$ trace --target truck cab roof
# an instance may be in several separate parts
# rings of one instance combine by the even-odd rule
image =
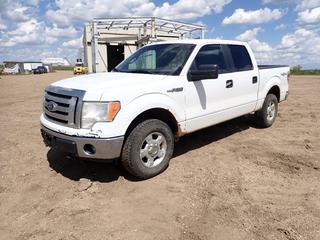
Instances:
[[[247,43],[245,42],[233,40],[212,39],[185,39],[183,40],[176,40],[161,42],[152,43],[152,45],[163,44],[175,44],[173,43],[180,44],[194,44],[198,45],[209,44],[220,44],[239,45],[247,45]]]

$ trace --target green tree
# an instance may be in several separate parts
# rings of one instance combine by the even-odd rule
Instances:
[[[294,66],[290,69],[295,72],[300,72],[302,69],[303,68],[299,65],[295,65],[297,66]]]

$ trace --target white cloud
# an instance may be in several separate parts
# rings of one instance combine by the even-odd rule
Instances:
[[[318,55],[320,48],[320,38],[319,34],[314,31],[302,28],[300,28],[293,33],[284,35],[281,42],[278,48],[280,53],[290,53],[294,54],[299,61],[304,63],[308,62],[312,62],[317,63],[320,65],[320,61]]]
[[[298,28],[295,32],[284,35],[280,41],[282,42],[269,51],[263,52],[264,53],[255,52],[257,58],[259,63],[268,64],[284,64],[293,66],[294,65],[298,65],[320,67],[320,62],[318,54],[320,50],[320,35],[315,31],[303,28]]]
[[[34,10],[29,7],[25,6],[20,3],[16,1],[1,0],[0,3],[0,15],[3,20],[18,22],[26,21],[30,19],[33,11]]]
[[[253,51],[255,52],[258,59],[259,59],[259,55],[257,54],[261,53],[270,52],[272,49],[270,45],[268,43],[259,41],[257,38],[258,33],[263,32],[263,29],[259,27],[256,28],[248,30],[236,37],[237,40],[242,41],[248,42]]]
[[[137,12],[141,13],[155,9],[155,4],[149,2],[149,0],[116,1],[110,0],[90,0],[83,2],[75,2],[71,0],[67,0],[63,1],[56,0],[55,3],[57,10],[49,9],[46,13],[47,19],[55,23],[60,27],[66,27],[76,21],[89,21],[94,18],[105,17],[127,17],[132,15]]]
[[[297,5],[296,10],[298,11],[302,11],[308,9],[319,7],[320,7],[320,0],[302,0],[298,1],[301,2]]]
[[[220,13],[225,5],[229,4],[232,0],[214,0],[216,1],[208,0],[200,0],[196,1],[184,0],[180,0],[175,3],[171,5],[167,2],[163,3],[162,7],[156,7],[153,11],[153,15],[156,16],[165,18],[185,20],[188,19],[193,19],[210,14],[212,10],[217,13]]]
[[[281,9],[276,9],[272,10],[268,8],[263,8],[265,9],[260,9],[252,11],[246,11],[243,9],[236,9],[234,13],[229,17],[224,18],[223,22],[223,25],[238,24],[258,24],[265,23],[282,18],[286,13],[286,11]]]
[[[71,38],[76,36],[78,32],[76,30],[73,26],[66,28],[59,28],[55,25],[52,27],[47,27],[44,22],[39,22],[33,18],[31,20],[24,22],[18,23],[16,30],[7,31],[4,35],[0,40],[3,42],[3,46],[9,47],[14,46],[18,44],[30,44],[37,45],[46,43],[50,44],[55,42],[62,38]]]
[[[263,29],[259,27],[249,30],[246,31],[237,37],[236,38],[237,40],[244,41],[248,41],[254,39],[258,34],[258,33],[263,31]]]
[[[284,3],[289,1],[287,0],[262,0],[263,5],[264,4],[273,3]]]
[[[257,53],[262,53],[264,54],[265,52],[269,52],[273,49],[272,48],[267,42],[262,42],[257,39],[253,39],[248,42],[252,49]]]
[[[282,38],[281,45],[282,48],[289,49],[296,51],[303,50],[304,48],[307,53],[307,49],[315,49],[309,52],[313,52],[315,51],[319,52],[320,48],[320,39],[319,35],[311,30],[303,29],[305,28],[300,28],[293,33],[291,34],[287,34]],[[310,45],[310,46],[306,48],[306,45]]]
[[[221,13],[223,10],[224,6],[229,5],[227,4],[231,3],[232,0],[215,0],[217,1],[212,1],[214,2],[213,4],[213,8],[216,13]]]
[[[7,16],[8,16],[10,20],[17,21],[24,21],[29,19],[29,17],[27,13],[26,13],[28,9],[28,7],[24,7],[19,4],[17,7],[17,8],[12,9],[12,11],[7,12]]]
[[[76,36],[78,32],[77,31],[73,26],[70,26],[66,28],[60,28],[55,24],[53,24],[53,27],[46,27],[45,32],[46,36],[52,37],[55,38],[72,38]]]
[[[8,28],[7,27],[5,24],[1,23],[0,24],[0,30],[4,30]]]
[[[74,48],[78,48],[82,47],[82,35],[80,38],[74,39],[67,41],[62,44],[63,47]]]
[[[60,1],[57,0],[55,3],[58,9],[56,10],[49,9],[46,13],[46,17],[57,24],[60,27],[65,27],[76,21],[88,21],[98,17],[119,17],[142,16],[155,16],[165,18],[181,20],[192,20],[209,14],[213,12],[220,13],[225,5],[229,4],[233,0],[179,0],[174,3],[165,2],[161,5],[157,6],[155,3],[148,0],[115,1],[111,0],[89,0],[85,2],[78,2],[75,4],[72,0]]]
[[[3,42],[5,42],[6,46],[14,46],[20,43],[21,44],[40,44],[44,42],[45,37],[42,33],[45,25],[41,22],[39,22],[35,19],[31,19],[31,20],[18,24],[18,26],[15,30],[7,32],[7,40]]]
[[[41,23],[40,23],[35,19],[31,19],[31,20],[24,22],[20,23],[17,28],[17,29],[8,32],[9,35],[22,36],[30,34],[36,31],[39,31],[41,27]]]
[[[39,4],[39,0],[28,0],[26,1],[28,5],[35,6],[37,6]]]
[[[305,66],[320,67],[319,51],[320,53],[320,35],[316,30],[312,30],[304,28],[300,28],[293,32],[285,34],[281,39],[280,43],[274,46],[271,46],[266,42],[261,41],[257,39],[259,34],[264,30],[259,27],[248,30],[236,37],[239,40],[248,42],[252,49],[259,64],[280,64],[291,65],[291,66],[299,64]]]
[[[2,41],[1,45],[3,46],[1,47],[11,47],[16,45],[16,43],[10,40],[6,41],[0,40]]]
[[[274,29],[277,30],[282,30],[287,28],[287,25],[285,24],[281,24],[277,25]]]
[[[318,7],[310,10],[306,10],[298,13],[298,17],[297,21],[300,23],[305,24],[315,24],[315,23],[319,24],[320,22],[320,7]]]
[[[50,9],[50,10],[47,11],[46,14],[47,19],[56,24],[57,26],[62,27],[67,27],[71,25],[71,23],[69,17],[66,15],[64,15],[60,12],[62,11],[55,11]]]

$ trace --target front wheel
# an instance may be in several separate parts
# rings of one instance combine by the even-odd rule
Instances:
[[[121,160],[122,164],[127,171],[136,177],[142,179],[146,179],[157,175],[166,169],[172,156],[174,147],[174,136],[169,126],[162,121],[155,119],[150,119],[138,124],[131,132],[127,138],[123,147]]]
[[[256,111],[255,117],[256,115],[256,121],[259,126],[263,128],[267,128],[271,126],[274,122],[277,116],[278,112],[278,101],[277,97],[273,94],[268,94],[264,102],[262,109],[257,112]]]

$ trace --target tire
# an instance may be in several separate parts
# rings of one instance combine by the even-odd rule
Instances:
[[[174,136],[169,126],[162,121],[155,119],[150,119],[138,124],[131,132],[125,141],[122,152],[121,162],[125,170],[134,176],[140,179],[147,179],[157,175],[165,170],[168,166],[174,150]]]
[[[260,128],[267,128],[273,125],[273,123],[274,123],[278,113],[278,101],[277,97],[273,94],[268,94],[264,102],[262,109],[256,112],[255,116],[256,118],[256,122]]]

